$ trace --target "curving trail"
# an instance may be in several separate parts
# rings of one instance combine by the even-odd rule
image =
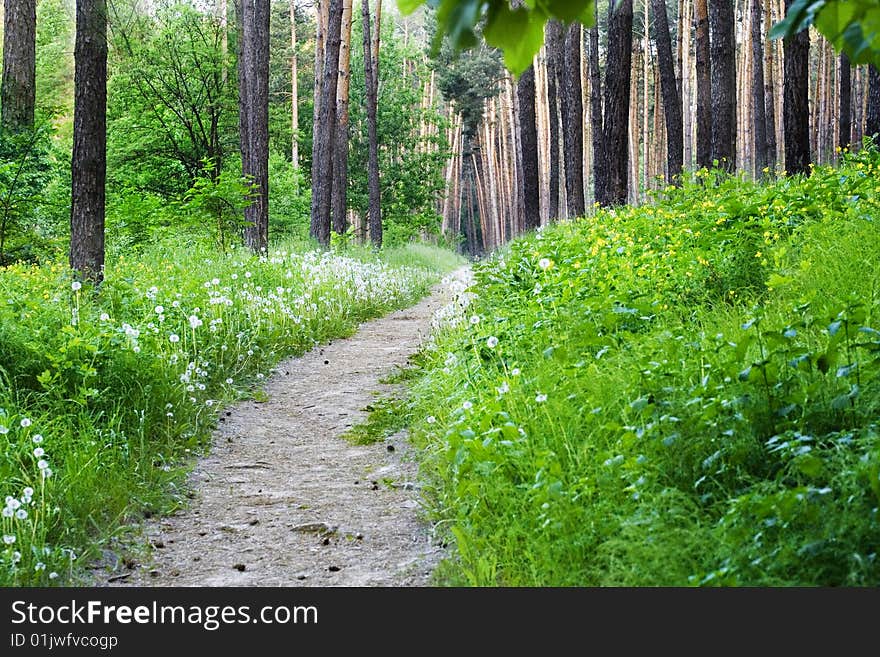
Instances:
[[[353,446],[339,436],[366,416],[363,408],[375,398],[374,392],[393,388],[378,382],[396,366],[403,366],[430,332],[433,313],[450,300],[450,293],[439,286],[416,306],[363,324],[354,336],[316,348],[303,356],[280,362],[266,384],[267,403],[245,401],[224,410],[210,455],[200,460],[191,474],[192,499],[189,508],[147,524],[143,529],[152,546],[152,563],[121,565],[103,577],[105,585],[169,586],[426,586],[436,562],[443,556],[442,549],[432,543],[428,528],[419,518],[419,496],[415,463],[408,456],[408,444],[403,433],[370,446]],[[463,268],[451,276],[464,279],[468,272]]]

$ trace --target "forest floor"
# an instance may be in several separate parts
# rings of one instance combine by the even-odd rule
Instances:
[[[265,384],[266,401],[242,401],[222,411],[210,454],[197,462],[189,478],[191,503],[171,516],[149,520],[141,529],[149,545],[141,557],[116,558],[101,566],[101,585],[121,586],[426,586],[444,551],[432,541],[429,527],[421,520],[417,466],[404,431],[372,445],[353,445],[341,436],[368,415],[364,409],[380,395],[392,394],[396,385],[381,382],[397,368],[403,368],[430,333],[433,313],[449,301],[449,291],[438,285],[431,294],[415,306],[363,324],[353,336],[323,345],[302,356],[280,362]],[[464,277],[468,271],[464,267],[449,277]]]

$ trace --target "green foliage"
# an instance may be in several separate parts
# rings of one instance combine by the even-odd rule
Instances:
[[[880,276],[880,232],[878,217],[880,153],[868,146],[838,168],[816,167],[809,178],[797,177],[763,185],[704,171],[660,193],[655,205],[598,210],[594,216],[549,227],[517,241],[476,268],[476,284],[456,301],[463,314],[455,314],[425,353],[426,373],[414,389],[414,437],[424,449],[434,519],[448,527],[458,549],[455,560],[444,569],[449,582],[492,585],[879,585],[880,436],[876,420],[880,405]]]
[[[880,67],[880,0],[795,0],[783,20],[773,26],[770,32],[771,38],[783,38],[791,36],[812,25],[839,51],[843,51],[854,65],[870,63]]]
[[[361,410],[368,412],[367,418],[344,433],[342,437],[356,445],[364,445],[377,443],[404,429],[410,420],[405,400],[394,397],[382,397],[371,403]]]
[[[51,179],[51,169],[49,131],[44,128],[14,134],[6,131],[0,131],[0,267],[17,260],[31,260],[37,257],[33,242],[40,241],[35,228],[44,191]]]
[[[350,333],[359,322],[413,302],[427,291],[454,255],[422,246],[409,257],[422,266],[390,266],[370,250],[342,255],[280,248],[259,259],[240,248],[225,254],[213,248],[168,240],[133,258],[129,255],[109,259],[101,292],[73,282],[66,264],[14,265],[0,271],[0,448],[0,497],[8,510],[0,518],[0,585],[40,585],[77,582],[109,536],[145,516],[179,507],[185,460],[205,447],[218,410],[226,402],[248,395],[280,358],[308,350],[319,342]]]
[[[569,23],[578,20],[588,27],[594,24],[595,0],[534,0],[525,2],[523,7],[512,9],[508,0],[440,0],[433,2],[426,0],[398,0],[398,8],[406,15],[425,5],[436,7],[437,21],[439,28],[434,46],[438,51],[444,36],[448,36],[454,48],[460,50],[474,47],[478,44],[480,31],[488,44],[501,49],[508,69],[518,75],[528,68],[543,43],[545,22],[553,18]]]

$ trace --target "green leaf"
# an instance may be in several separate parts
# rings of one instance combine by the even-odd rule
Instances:
[[[533,58],[540,48],[544,39],[544,28],[547,18],[546,14],[540,13],[536,10],[530,11],[522,8],[513,10],[505,3],[496,5],[490,11],[484,31],[484,37],[487,43],[502,50],[507,68],[516,75],[520,74],[532,64]]]
[[[825,354],[823,354],[818,357],[816,364],[817,368],[824,374],[828,372],[830,368],[830,362],[828,356]]]
[[[425,0],[397,0],[397,5],[401,12],[404,16],[408,15],[412,13],[419,7],[424,4],[425,4]]]
[[[805,455],[797,459],[797,467],[800,472],[809,477],[814,478],[821,474],[823,467],[823,460],[813,455]]]
[[[545,4],[549,14],[554,17],[566,22],[580,21],[585,23],[587,27],[591,27],[594,16],[594,0],[546,0]]]

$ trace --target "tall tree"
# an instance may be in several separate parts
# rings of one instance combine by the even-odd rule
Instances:
[[[709,20],[710,42],[712,114],[712,160],[718,160],[720,166],[730,171],[736,168],[736,128],[737,124],[736,101],[736,54],[735,31],[735,0],[713,0],[709,5]]]
[[[765,80],[764,93],[765,115],[766,126],[765,130],[766,138],[766,144],[767,166],[771,172],[775,171],[777,159],[776,118],[776,96],[778,92],[775,84],[774,64],[775,60],[774,51],[777,47],[774,42],[767,42],[765,47],[764,66],[764,76]],[[763,0],[764,24],[764,34],[766,34],[772,24],[773,5],[776,0]]]
[[[298,67],[297,44],[296,19],[296,0],[290,0],[289,7],[291,30],[291,161],[294,167],[299,167],[299,122],[298,99]]]
[[[559,82],[565,77],[561,67],[564,56],[563,28],[559,21],[554,20],[547,23],[546,32],[547,74],[547,102],[549,118],[549,216],[552,220],[559,216],[560,176],[559,127]]]
[[[598,17],[594,16],[595,26],[589,29],[589,48],[588,61],[590,86],[590,117],[593,163],[594,198],[598,198],[598,191],[606,186],[606,172],[607,166],[603,138],[602,82],[599,64],[599,40]]]
[[[583,172],[583,107],[581,77],[581,24],[574,23],[565,30],[564,40],[562,113],[564,140],[564,160],[567,207],[566,217],[584,216],[585,211]]]
[[[851,142],[852,124],[852,92],[851,69],[849,58],[845,53],[841,53],[839,57],[839,83],[840,87],[839,102],[839,137],[838,144],[840,148],[848,148]]]
[[[242,0],[241,36],[245,58],[239,61],[239,78],[243,85],[240,90],[240,96],[245,96],[245,106],[240,106],[240,113],[243,109],[247,126],[241,146],[243,167],[243,175],[251,180],[254,187],[250,203],[245,210],[244,243],[257,254],[268,249],[268,167],[269,145],[268,123],[269,47],[270,11],[269,0]]]
[[[522,165],[521,192],[523,201],[524,221],[525,230],[530,230],[536,228],[540,225],[540,207],[539,164],[537,132],[537,122],[535,101],[536,95],[534,66],[530,66],[521,75],[517,83],[517,93],[520,127],[520,140],[522,151]]]
[[[874,65],[870,65],[868,76],[868,94],[865,121],[865,136],[873,136],[880,133],[880,71]]]
[[[604,186],[596,189],[596,200],[603,206],[626,204],[628,192],[628,146],[627,141],[629,124],[632,48],[633,0],[619,0],[609,6],[608,48],[604,89],[605,93],[603,124],[603,144],[606,154],[606,180]]]
[[[695,0],[695,21],[696,25],[695,36],[696,97],[697,104],[696,111],[696,162],[698,167],[712,167],[712,100],[711,77],[710,36],[707,0]]]
[[[332,159],[336,118],[336,101],[338,77],[338,66],[341,36],[343,1],[339,0],[322,0],[329,3],[324,48],[324,55],[321,65],[321,84],[315,88],[315,105],[319,108],[313,126],[312,183],[311,217],[310,234],[322,246],[328,246],[330,238],[333,164]]]
[[[69,262],[79,277],[98,283],[103,280],[104,254],[106,155],[107,46],[107,0],[76,0],[76,25],[74,103],[74,138],[71,166],[71,230]]]
[[[2,118],[0,122],[4,128],[15,132],[32,128],[34,124],[36,77],[36,0],[5,0],[4,13],[2,87],[0,91],[0,103],[2,103]]]
[[[809,32],[804,30],[793,36],[785,38],[783,45],[784,56],[783,105],[785,168],[790,175],[809,171],[810,155],[809,112],[808,94],[809,78]],[[786,11],[798,0],[785,0]]]
[[[676,79],[671,40],[668,23],[665,0],[652,0],[652,11],[654,15],[654,34],[657,51],[658,65],[660,73],[667,142],[667,177],[670,181],[681,172],[683,165],[684,141],[683,142],[682,105],[678,83]]]
[[[763,13],[762,0],[751,0],[751,29],[752,69],[753,73],[751,86],[754,129],[754,160],[756,176],[761,176],[769,161],[767,131],[767,121],[764,94],[765,83],[764,78],[764,65],[762,19]]]
[[[378,156],[377,112],[378,108],[378,56],[379,40],[377,35],[374,45],[371,40],[369,0],[362,0],[363,41],[368,135],[368,224],[371,242],[377,249],[381,246],[383,237],[382,224],[381,193]],[[377,0],[376,17],[376,31],[380,30],[381,0]]]
[[[350,78],[350,58],[352,15],[352,0],[343,0],[342,21],[338,70],[336,109],[336,123],[333,139],[333,177],[331,210],[333,230],[339,234],[345,233],[348,227],[347,214],[347,186],[349,139],[349,100]]]

